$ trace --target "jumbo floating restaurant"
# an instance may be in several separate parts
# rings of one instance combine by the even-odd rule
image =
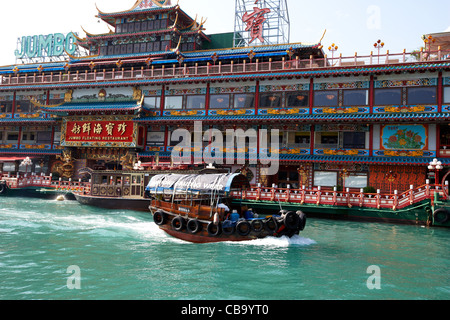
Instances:
[[[266,166],[260,163],[249,165],[245,171],[253,186],[313,190],[350,190],[397,194],[422,186],[424,191],[433,184],[445,193],[450,151],[450,33],[424,35],[424,49],[413,53],[384,53],[382,41],[375,42],[373,52],[365,56],[344,57],[335,55],[336,45],[287,43],[286,30],[269,30],[266,24],[271,18],[285,21],[286,0],[259,1],[236,0],[236,32],[220,34],[206,34],[206,18],[189,16],[179,5],[166,1],[139,0],[128,10],[108,14],[98,9],[97,17],[107,24],[109,33],[92,34],[85,30],[85,37],[76,34],[23,37],[15,56],[37,59],[47,52],[66,54],[64,61],[18,64],[0,68],[0,169],[5,177],[13,177],[27,170],[36,174],[78,180],[81,169],[130,170],[139,161],[157,163],[160,170],[169,165],[173,148],[179,143],[170,137],[175,129],[184,128],[192,132],[196,121],[201,121],[205,132],[211,129],[279,129],[280,154],[280,169],[277,175],[267,176]],[[236,159],[248,156],[247,149],[235,151]],[[242,169],[242,165],[222,166],[232,172]],[[26,157],[32,160],[30,166],[21,165]]]

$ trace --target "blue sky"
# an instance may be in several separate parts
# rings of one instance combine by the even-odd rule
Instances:
[[[386,43],[384,51],[389,49],[391,53],[402,52],[404,48],[410,51],[422,47],[421,34],[450,31],[450,1],[438,0],[421,1],[415,0],[342,0],[338,1],[324,0],[318,1],[288,0],[291,23],[291,42],[316,43],[322,36],[324,29],[328,30],[322,44],[327,48],[332,43],[336,43],[345,57],[356,53],[361,54],[369,54],[373,49],[373,43],[380,39]],[[15,62],[14,54],[17,38],[26,35],[34,35],[56,33],[79,32],[83,35],[80,25],[92,33],[101,33],[109,31],[104,23],[97,23],[95,3],[102,11],[112,12],[130,9],[136,0],[78,0],[73,2],[53,0],[21,0],[19,5],[11,1],[0,1],[2,16],[0,23],[0,40],[2,44],[0,52],[0,65],[9,65]],[[206,33],[232,32],[234,27],[234,8],[235,0],[179,0],[180,7],[194,18],[196,14],[208,18],[206,25]]]

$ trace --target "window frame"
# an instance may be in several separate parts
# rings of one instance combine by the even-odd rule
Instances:
[[[338,107],[339,105],[339,90],[322,90],[318,91],[314,91],[314,107]],[[318,104],[318,100],[322,100],[321,99],[320,95],[326,96],[334,94],[333,95],[335,94],[335,98],[331,99],[330,100],[327,96],[326,98],[327,100],[332,101],[334,102],[332,103],[327,103],[329,104],[323,103]]]
[[[343,90],[342,96],[343,95],[342,99],[344,107],[345,106],[368,106],[369,104],[369,90],[367,89],[354,89],[350,90]],[[349,103],[345,100],[349,98],[345,96],[347,95],[345,94],[353,94],[357,92],[365,92],[365,101],[363,104],[357,103]]]
[[[419,87],[408,87],[406,91],[406,95],[407,99],[406,98],[407,104],[408,105],[437,105],[438,101],[438,90],[436,86],[423,86]],[[435,100],[431,102],[416,102],[410,101],[410,91],[416,90],[420,90],[422,89],[427,90],[434,89],[434,96]]]
[[[396,105],[402,105],[403,103],[403,97],[402,88],[377,88],[375,89],[374,90],[374,105],[377,106]],[[391,92],[398,91],[400,94],[400,101],[397,102],[399,103],[377,103],[377,92],[382,92],[382,91],[386,92],[389,91],[393,91]]]

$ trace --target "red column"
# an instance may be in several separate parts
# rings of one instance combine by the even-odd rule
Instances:
[[[374,103],[374,77],[372,74],[370,77],[369,98],[369,102],[370,112],[372,114],[374,110],[373,111]]]
[[[255,100],[255,115],[258,115],[259,105],[260,86],[260,82],[258,79],[256,82]]]
[[[205,101],[205,115],[208,116],[209,109],[210,105],[210,82],[208,82],[207,85]]]
[[[438,90],[437,94],[438,108],[438,112],[440,113],[442,112],[443,98],[443,78],[442,71],[440,71],[438,77]]]
[[[312,116],[313,112],[314,96],[314,80],[312,77],[310,80],[309,101],[309,112]]]

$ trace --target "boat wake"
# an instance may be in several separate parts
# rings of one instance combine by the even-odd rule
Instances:
[[[269,247],[278,247],[283,248],[301,246],[308,246],[313,245],[318,243],[311,239],[303,237],[297,235],[291,238],[284,236],[279,238],[273,237],[269,237],[262,239],[253,240],[241,242],[227,242],[228,244],[247,245]]]

